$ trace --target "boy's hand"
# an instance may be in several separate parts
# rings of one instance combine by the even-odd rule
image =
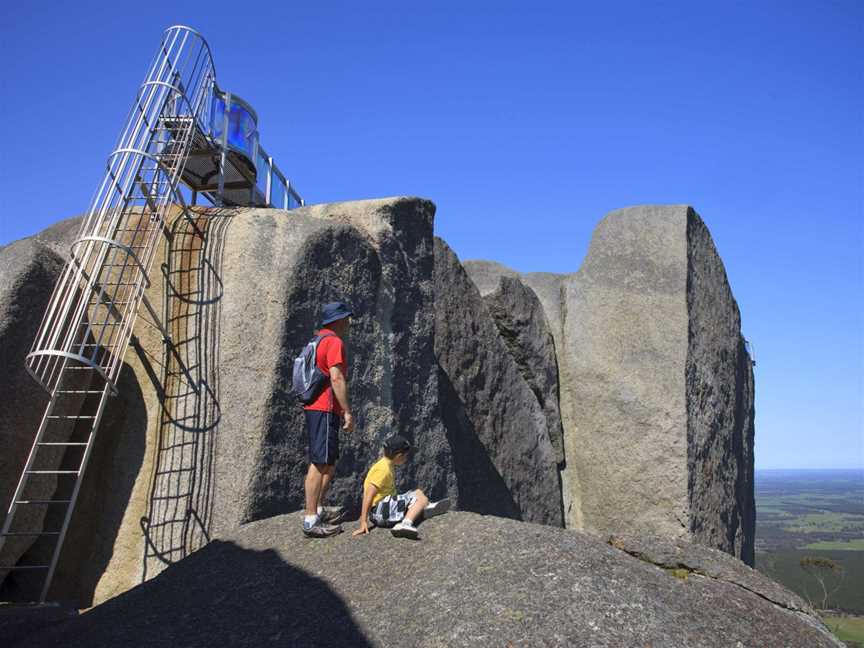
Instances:
[[[352,533],[352,538],[360,535],[368,534],[369,530],[367,521],[363,520],[360,524],[359,528]]]
[[[353,415],[349,412],[345,412],[343,416],[343,429],[347,432],[353,432],[354,428],[354,420]]]

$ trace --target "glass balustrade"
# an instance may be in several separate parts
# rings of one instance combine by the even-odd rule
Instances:
[[[229,150],[241,154],[254,166],[256,173],[256,190],[265,205],[277,208],[289,209],[302,205],[302,200],[260,145],[257,127],[257,115],[249,104],[235,95],[224,93],[216,89],[213,94],[209,130],[211,137]]]

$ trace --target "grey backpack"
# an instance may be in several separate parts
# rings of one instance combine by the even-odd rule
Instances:
[[[320,394],[329,382],[329,378],[318,368],[316,360],[318,345],[322,339],[334,335],[329,333],[324,335],[316,336],[305,346],[299,356],[295,358],[293,367],[292,384],[293,390],[300,402],[305,405],[312,403]]]

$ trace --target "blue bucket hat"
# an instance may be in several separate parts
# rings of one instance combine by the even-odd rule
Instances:
[[[321,310],[322,316],[322,326],[353,315],[352,311],[350,309],[346,304],[339,302],[332,302],[324,305]]]

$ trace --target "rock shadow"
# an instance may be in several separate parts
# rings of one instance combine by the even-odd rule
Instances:
[[[458,501],[461,510],[522,520],[522,515],[505,481],[494,465],[465,411],[447,373],[439,365],[438,370],[438,378],[442,420],[451,449],[459,496]]]
[[[98,582],[108,566],[145,452],[147,413],[141,389],[130,366],[123,364],[118,381],[119,396],[113,397],[108,401],[81,484],[75,507],[48,594],[48,600],[69,602],[79,608],[91,605]],[[45,570],[22,570],[12,572],[0,588],[0,600],[20,602],[37,600],[45,578]],[[42,536],[35,539],[17,561],[18,565],[48,565],[55,549],[56,536]],[[71,499],[75,481],[72,475],[59,475],[47,497],[52,500],[65,501]],[[61,439],[48,434],[42,441],[85,442],[90,434],[89,422],[81,421],[70,427]],[[51,462],[60,470],[78,470],[82,457],[82,448],[72,446]],[[38,527],[47,531],[61,529],[66,512],[66,506],[50,505]],[[95,410],[100,395],[96,392],[82,397],[69,411]],[[65,386],[84,389],[101,388],[101,380],[82,384]],[[27,483],[22,498],[31,498],[39,484]]]
[[[145,542],[142,570],[142,580],[209,543],[214,503],[214,467],[215,445],[221,414],[219,402],[219,338],[223,286],[220,273],[226,230],[231,221],[231,217],[217,212],[195,215],[194,219],[177,218],[172,225],[167,257],[162,269],[165,286],[163,293],[164,324],[172,339],[164,345],[160,376],[150,373],[160,400],[155,465],[151,480],[147,514],[140,520]]]
[[[75,618],[30,637],[20,644],[33,648],[61,645],[96,647],[128,646],[204,648],[214,646],[232,646],[353,647],[362,648],[372,645],[364,635],[345,603],[324,581],[288,564],[273,550],[256,551],[243,548],[231,542],[215,540],[182,561],[171,565],[155,577]]]

